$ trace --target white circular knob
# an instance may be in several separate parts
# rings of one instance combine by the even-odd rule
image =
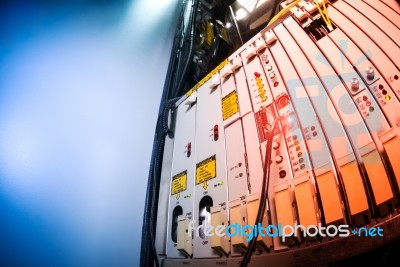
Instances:
[[[275,160],[277,162],[275,163],[279,163],[278,164],[283,162],[283,157],[281,156],[277,156]]]
[[[351,82],[351,89],[355,91],[359,89],[359,82],[357,78],[352,78],[350,82]]]
[[[370,67],[366,68],[367,79],[368,78],[370,80],[374,79],[374,74],[375,76],[374,69],[371,67]]]
[[[274,79],[276,76],[277,75],[273,72],[269,74],[269,77],[272,79]]]

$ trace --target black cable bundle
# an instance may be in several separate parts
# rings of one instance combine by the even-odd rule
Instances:
[[[199,0],[195,0],[192,7],[189,26],[190,32],[188,53],[185,57],[179,56],[177,52],[182,41],[185,35],[180,27],[176,33],[169,64],[160,105],[159,115],[154,136],[151,160],[148,177],[142,232],[140,263],[141,267],[159,266],[155,245],[155,238],[158,204],[158,198],[160,182],[161,170],[165,141],[165,137],[168,133],[168,113],[183,92],[183,85],[188,75],[194,52],[194,40],[196,16]],[[183,23],[184,13],[184,5],[178,23]],[[186,58],[183,67],[179,58]]]

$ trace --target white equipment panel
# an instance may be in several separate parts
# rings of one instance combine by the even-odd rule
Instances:
[[[197,144],[195,154],[195,174],[194,181],[195,185],[194,194],[194,213],[195,227],[204,226],[199,231],[199,237],[195,232],[193,242],[194,247],[193,254],[193,258],[201,258],[220,257],[220,253],[211,247],[210,238],[204,234],[204,229],[212,223],[210,211],[212,207],[220,206],[222,213],[228,214],[227,204],[228,202],[228,192],[225,139],[221,105],[221,86],[210,87],[211,79],[197,90],[197,102],[195,143]]]
[[[184,222],[190,222],[193,218],[194,181],[195,170],[194,168],[195,142],[196,102],[191,102],[196,98],[196,94],[193,94],[191,99],[188,99],[176,109],[176,121],[174,135],[175,139],[173,153],[174,160],[172,166],[169,205],[168,227],[167,228],[168,233],[167,238],[167,256],[173,258],[184,258],[192,255],[192,241],[187,232],[187,226]]]
[[[319,11],[314,0],[285,1],[281,7],[293,5],[290,11],[251,39],[230,56],[200,84],[182,98],[176,110],[176,122],[171,166],[164,166],[163,187],[169,186],[168,221],[165,228],[168,233],[157,232],[156,244],[165,254],[165,266],[205,266],[222,265],[237,266],[250,244],[245,235],[206,236],[207,227],[254,226],[260,204],[264,200],[267,208],[262,216],[262,225],[336,226],[346,223],[351,231],[385,222],[399,215],[400,180],[400,5],[394,0],[318,0],[321,9],[326,4],[326,11]],[[342,239],[323,236],[303,237],[301,230],[292,232],[285,240],[278,236],[258,236],[252,259],[263,267],[263,260],[292,251],[321,246]],[[344,243],[335,247],[338,254],[351,256]],[[266,163],[268,140],[272,140],[270,161]],[[298,256],[299,265],[307,265],[306,258]],[[296,258],[291,256],[283,261],[296,264]],[[285,266],[271,260],[269,266]],[[323,20],[328,13],[331,25]],[[260,199],[265,191],[266,199]]]

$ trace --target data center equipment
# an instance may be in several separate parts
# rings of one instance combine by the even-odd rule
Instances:
[[[157,225],[153,242],[156,261],[162,266],[308,266],[323,265],[369,251],[400,238],[400,3],[395,0],[289,0],[279,1],[279,7],[268,25],[241,45],[174,103],[168,111],[168,126],[170,131],[165,140],[158,196]],[[255,235],[257,225],[290,225],[295,231],[285,233],[285,239],[274,234],[275,229],[271,228],[268,235]],[[320,234],[304,235],[306,229],[318,226],[327,229],[337,229],[344,225],[348,227],[349,234],[345,236]],[[362,229],[381,229],[384,235],[360,236]],[[210,16],[214,7],[223,5],[224,1],[204,1]],[[248,239],[252,230],[255,241]]]

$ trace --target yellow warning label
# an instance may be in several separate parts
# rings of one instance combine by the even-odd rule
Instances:
[[[199,82],[192,88],[186,93],[186,96],[189,96],[199,88],[206,82],[216,73],[221,69],[227,64],[228,64],[228,59],[226,59],[222,62],[214,69],[208,74]]]
[[[196,164],[196,185],[203,183],[207,181],[216,177],[216,155],[214,155]]]
[[[186,170],[182,172],[174,176],[173,175],[172,182],[171,191],[171,195],[174,195],[186,190],[187,184],[187,172]]]
[[[229,118],[235,114],[239,112],[238,102],[237,99],[237,95],[236,91],[232,91],[232,92],[225,96],[222,100],[222,109],[223,119],[224,121]]]

